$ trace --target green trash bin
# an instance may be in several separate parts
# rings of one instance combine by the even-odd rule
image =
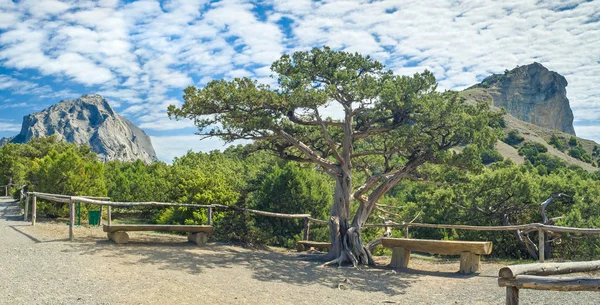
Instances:
[[[100,222],[100,211],[94,210],[90,210],[89,209],[88,214],[89,225],[94,226],[99,226]]]

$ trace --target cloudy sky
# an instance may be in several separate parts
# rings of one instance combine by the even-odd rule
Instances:
[[[463,89],[494,73],[536,61],[565,76],[569,83],[567,90],[575,118],[575,129],[579,136],[600,141],[600,1],[533,1],[525,0],[485,1],[416,1],[412,0],[354,1],[269,0],[261,1],[174,1],[58,0],[0,0],[0,137],[15,135],[20,129],[22,116],[45,108],[63,99],[72,99],[87,93],[99,93],[106,97],[115,109],[141,127],[151,136],[160,159],[169,161],[189,150],[209,150],[222,147],[218,140],[200,142],[191,123],[172,121],[165,115],[168,104],[180,104],[184,88],[190,85],[202,86],[213,79],[247,76],[271,84],[269,65],[282,54],[327,45],[336,49],[369,54],[399,74],[411,74],[427,69],[433,71],[443,89]]]

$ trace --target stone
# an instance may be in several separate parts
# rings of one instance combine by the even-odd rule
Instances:
[[[534,63],[518,67],[503,74],[494,74],[484,79],[481,83],[470,88],[484,88],[493,97],[493,106],[505,108],[509,114],[518,119],[527,122],[546,128],[556,130],[575,135],[573,124],[573,114],[566,95],[567,80],[562,75],[549,70],[539,63]]]
[[[60,140],[81,145],[88,144],[97,155],[101,161],[117,160],[126,161],[133,161],[140,160],[146,163],[155,162],[157,158],[149,136],[143,131],[128,120],[114,111],[106,99],[96,94],[88,94],[74,100],[64,100],[39,112],[28,115],[24,117],[21,131],[17,136],[0,140],[0,146],[9,142],[14,143],[26,143],[32,138],[44,137],[54,135]]]

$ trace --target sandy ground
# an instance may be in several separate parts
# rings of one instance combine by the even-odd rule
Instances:
[[[131,241],[125,245],[117,245],[107,240],[100,228],[75,228],[75,242],[68,242],[68,228],[65,224],[40,222],[34,227],[22,221],[21,211],[15,205],[0,199],[0,304],[504,304],[505,290],[497,286],[497,273],[502,264],[484,262],[480,273],[476,275],[460,275],[456,273],[459,265],[457,260],[442,260],[415,257],[407,270],[394,270],[387,267],[390,257],[378,258],[378,267],[361,269],[328,267],[318,268],[319,263],[299,260],[296,253],[283,251],[256,251],[213,242],[202,248],[188,242],[184,236],[152,233],[130,233]],[[600,294],[591,292],[557,292],[521,290],[521,304],[600,304]]]

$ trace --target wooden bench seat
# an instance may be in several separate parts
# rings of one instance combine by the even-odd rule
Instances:
[[[300,240],[302,241],[297,241],[297,251],[300,252],[310,249],[311,247],[319,249],[325,249],[329,251],[331,248],[331,243],[329,242],[320,242],[312,241]]]
[[[387,248],[392,248],[392,258],[390,266],[396,268],[405,268],[408,266],[411,251],[421,252],[433,254],[460,255],[460,267],[459,272],[465,274],[470,274],[479,270],[480,266],[480,255],[490,254],[492,250],[492,242],[458,241],[433,240],[411,239],[388,238],[382,238],[382,245]]]
[[[123,224],[116,225],[103,225],[103,231],[106,232],[109,239],[118,244],[126,244],[129,240],[128,231],[150,231],[173,232],[188,232],[188,240],[200,246],[206,244],[210,235],[213,231],[213,227],[209,225],[167,225],[145,224],[141,225]]]

